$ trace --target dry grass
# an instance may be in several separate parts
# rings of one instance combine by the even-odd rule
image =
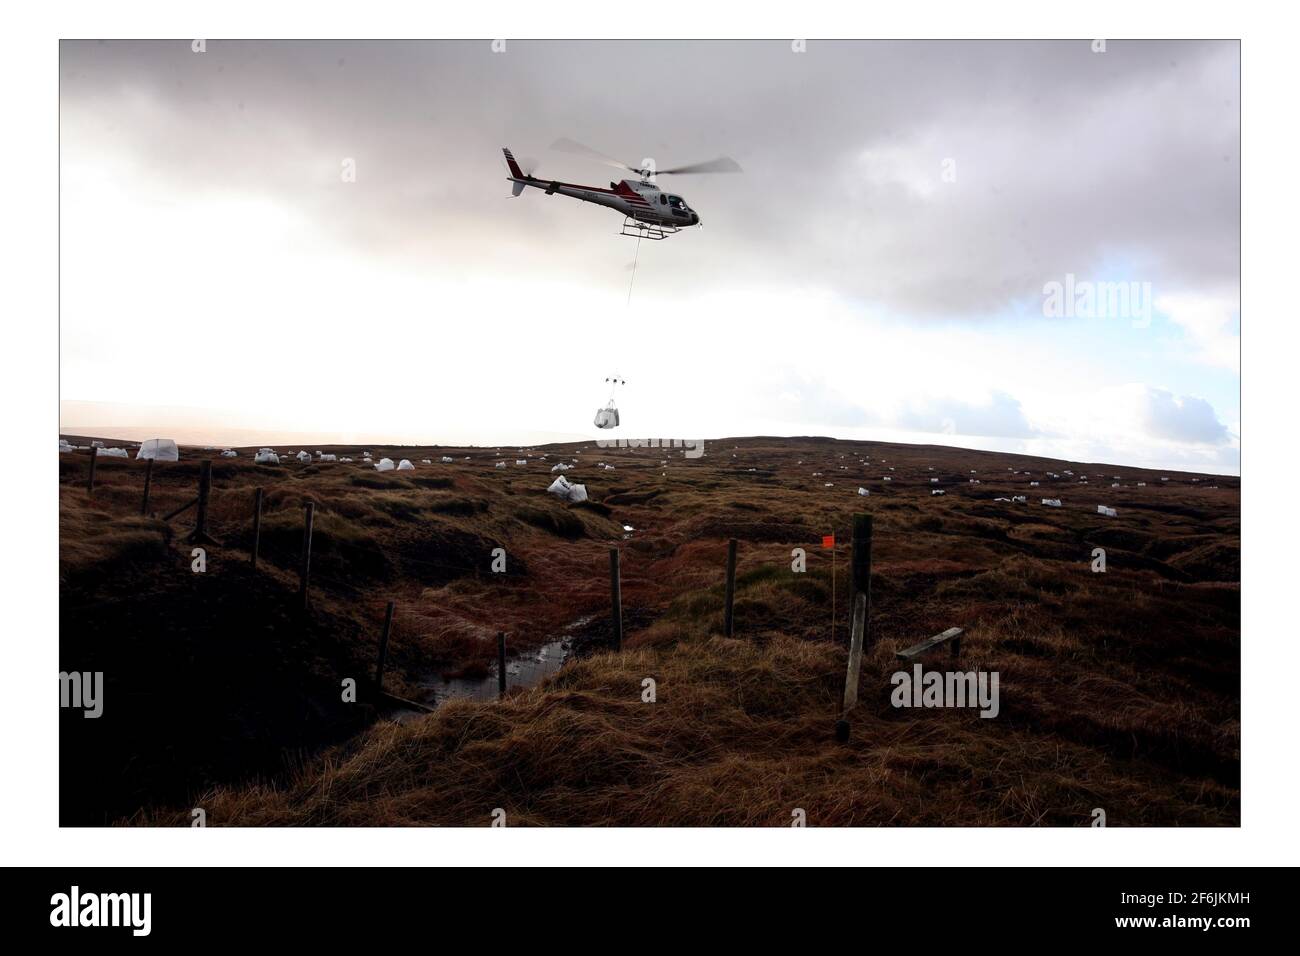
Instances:
[[[577,662],[543,688],[517,694],[501,704],[450,703],[431,716],[406,725],[380,724],[356,743],[302,769],[286,786],[221,789],[200,798],[212,825],[488,825],[495,807],[506,809],[511,825],[783,826],[800,807],[813,825],[1088,825],[1093,807],[1105,806],[1113,825],[1214,824],[1236,808],[1235,792],[1212,782],[1186,783],[1167,770],[1111,759],[1093,746],[967,713],[933,713],[922,719],[903,719],[882,700],[868,701],[855,713],[853,739],[843,747],[828,735],[840,688],[841,656],[833,646],[773,635],[753,642],[714,637],[665,650],[645,647]],[[868,661],[869,672],[881,677],[891,666],[882,653]],[[642,702],[642,680],[656,680],[657,703]],[[160,815],[149,822],[185,825],[187,814]],[[1099,697],[1121,689],[1096,687]]]
[[[450,702],[433,715],[400,725],[386,722],[298,762],[291,774],[250,767],[261,779],[196,772],[185,780],[189,798],[142,800],[136,822],[188,823],[188,807],[202,802],[211,825],[486,825],[498,806],[518,825],[786,825],[797,806],[813,825],[1088,825],[1093,807],[1105,807],[1110,825],[1236,825],[1239,821],[1239,696],[1238,493],[1234,479],[1211,491],[1182,475],[1054,462],[958,450],[801,439],[715,442],[704,460],[660,465],[659,451],[615,452],[583,447],[577,476],[597,501],[591,508],[565,506],[544,494],[548,468],[492,469],[496,454],[384,476],[342,463],[264,467],[218,461],[212,518],[227,552],[245,547],[252,486],[267,488],[265,594],[217,573],[209,587],[248,602],[278,601],[291,594],[304,497],[317,502],[315,627],[312,667],[324,686],[370,660],[384,599],[399,600],[391,660],[393,687],[414,696],[428,673],[485,673],[499,628],[519,647],[548,640],[579,616],[607,614],[606,551],[615,542],[623,548],[623,594],[630,628],[624,652],[573,661],[545,685],[497,703]],[[101,490],[88,502],[65,455],[61,541],[65,603],[173,590],[186,563],[169,530],[154,520],[127,517],[138,506],[139,472],[131,462],[100,462]],[[1000,672],[1002,714],[986,721],[972,711],[895,711],[888,702],[894,650],[955,623],[968,629],[959,666]],[[830,739],[845,668],[847,561],[839,561],[835,583],[819,536],[836,530],[843,542],[857,509],[875,515],[872,650],[864,660],[862,700],[847,747]],[[741,540],[736,611],[737,640],[722,639],[722,556],[732,535]],[[193,462],[162,471],[155,497],[161,511],[193,494]],[[1044,470],[1125,475],[1124,489],[1047,481]],[[371,449],[378,456],[438,459],[443,450]],[[506,547],[510,574],[488,574],[489,551]],[[1108,573],[1090,573],[1092,549],[1107,548]],[[1025,505],[994,504],[992,497],[1042,492]],[[789,571],[794,547],[807,549],[808,573]],[[657,681],[658,702],[642,703],[642,680]],[[1093,515],[1097,502],[1120,508],[1117,520]],[[1033,468],[1041,489],[1006,471]],[[1041,508],[1037,497],[1062,497],[1063,510]],[[279,652],[290,659],[304,651],[292,641]],[[184,640],[184,629],[170,621],[169,640]],[[615,462],[614,473],[592,468],[596,459]],[[948,496],[929,495],[935,475]],[[837,595],[832,643],[831,590]]]

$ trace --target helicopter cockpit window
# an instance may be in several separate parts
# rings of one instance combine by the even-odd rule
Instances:
[[[660,194],[660,205],[666,205],[668,201],[666,194]]]
[[[674,209],[681,209],[684,205],[680,196],[668,196],[669,205]]]

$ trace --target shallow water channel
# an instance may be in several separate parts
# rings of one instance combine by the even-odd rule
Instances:
[[[557,672],[574,652],[576,644],[581,643],[581,632],[593,622],[593,616],[584,616],[567,625],[560,636],[539,646],[507,657],[506,664],[506,689],[533,687]],[[445,677],[440,674],[433,674],[418,683],[421,691],[416,702],[435,707],[451,699],[495,700],[499,693],[496,665],[483,677]],[[398,707],[389,713],[389,718],[402,722],[413,719],[423,712]]]

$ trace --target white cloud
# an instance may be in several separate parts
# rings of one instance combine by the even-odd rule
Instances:
[[[1057,403],[1051,421],[1054,438],[1030,444],[1040,454],[1083,461],[1103,461],[1135,465],[1217,471],[1236,473],[1239,469],[1239,440],[1220,420],[1214,408],[1202,398],[1175,394],[1162,388],[1139,383],[1128,383],[1079,392],[1067,401]]]
[[[1183,293],[1156,296],[1155,307],[1183,330],[1193,347],[1192,359],[1217,367],[1239,372],[1240,356],[1239,317],[1239,301],[1236,295]]]
[[[1213,407],[1203,399],[1192,396],[1177,396],[1163,389],[1145,387],[1138,392],[1139,399],[1138,412],[1141,427],[1152,437],[1181,443],[1219,445],[1229,441],[1228,430],[1218,419]]]
[[[1003,391],[994,391],[982,399],[972,401],[949,397],[916,396],[909,399],[891,424],[909,430],[950,435],[1029,438],[1039,434],[1028,422],[1020,401]]]
[[[1099,459],[1235,464],[1236,441],[1219,422],[1238,413],[1185,394],[1236,366],[1236,44],[1113,44],[1104,58],[1075,43],[940,44],[818,45],[817,56],[793,57],[782,44],[683,44],[668,75],[635,64],[663,61],[655,45],[522,44],[504,58],[465,44],[214,44],[199,58],[184,44],[66,44],[61,104],[63,393],[71,399],[226,409],[279,428],[394,435],[430,442],[450,433],[587,432],[607,374],[627,377],[624,420],[635,433],[683,437],[811,433],[957,443]],[[626,305],[632,243],[613,237],[614,213],[538,194],[507,200],[499,145],[542,155],[542,173],[599,183],[606,172],[542,148],[562,132],[632,159],[663,147],[665,163],[732,151],[747,173],[679,183],[709,228],[641,248],[633,304]],[[1187,350],[1149,351],[1126,323],[1100,323],[1088,335],[999,311],[1068,272],[1088,274],[1111,256],[1173,294],[1156,303],[1185,334]],[[620,108],[642,85],[673,123],[646,144],[644,126]],[[357,183],[338,182],[340,157],[357,157]],[[634,86],[591,83],[616,67]],[[842,106],[844,88],[885,91]],[[955,159],[955,182],[941,178],[946,158]]]

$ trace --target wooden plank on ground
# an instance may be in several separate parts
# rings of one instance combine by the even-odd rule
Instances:
[[[954,641],[953,650],[954,656],[959,650],[960,638],[964,631],[958,627],[953,627],[896,653],[896,658],[902,660],[911,660],[948,641]]]
[[[435,713],[434,708],[424,704],[406,699],[392,693],[381,691],[379,696],[391,704],[404,708],[416,711],[428,713]]]

